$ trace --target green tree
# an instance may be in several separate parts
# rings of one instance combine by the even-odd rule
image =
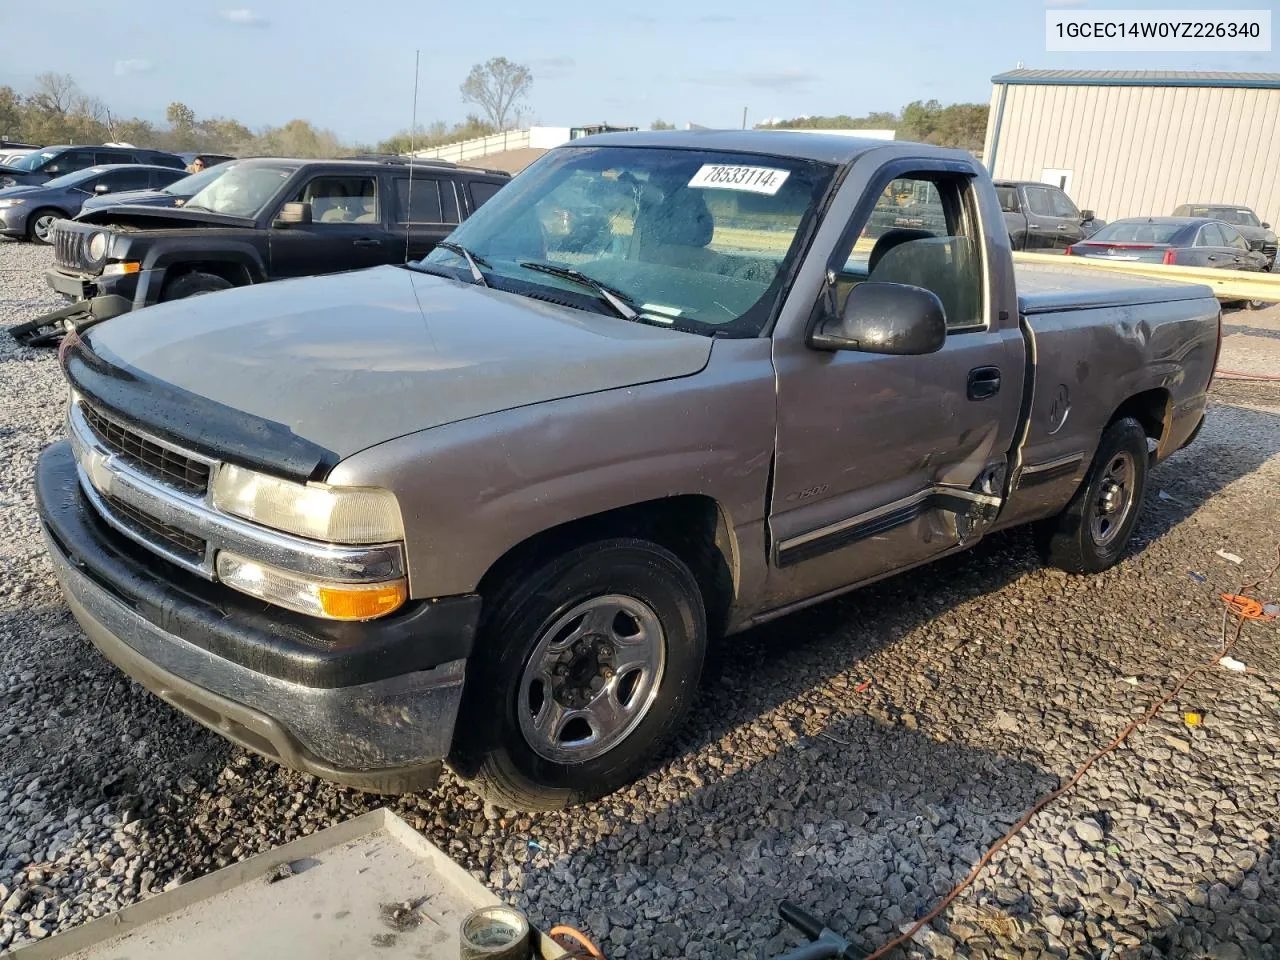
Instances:
[[[650,125],[650,130],[674,130],[676,126],[661,119],[655,119]]]
[[[483,64],[475,64],[460,88],[464,102],[475,103],[483,112],[486,120],[498,130],[508,129],[519,113],[518,103],[527,96],[533,82],[533,77],[529,68],[508,60],[504,57],[495,57]]]
[[[13,88],[8,86],[0,86],[0,138],[12,140],[21,140],[23,121],[23,103],[21,98]]]

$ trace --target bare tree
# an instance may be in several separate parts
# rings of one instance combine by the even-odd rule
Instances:
[[[517,103],[526,96],[532,85],[533,77],[529,67],[511,62],[503,57],[495,57],[483,64],[475,64],[460,88],[463,100],[478,105],[490,123],[499,130],[509,129],[511,122],[521,115]]]
[[[30,98],[30,102],[38,109],[48,114],[64,116],[70,112],[74,103],[81,93],[75,80],[71,75],[47,72],[36,77],[36,91]]]

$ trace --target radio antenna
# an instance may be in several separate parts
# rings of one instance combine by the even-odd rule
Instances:
[[[405,241],[405,262],[409,262],[410,254],[410,236],[412,220],[413,176],[414,169],[416,125],[418,103],[420,50],[415,50],[415,66],[412,117],[409,138],[408,191],[408,198],[406,204]]]

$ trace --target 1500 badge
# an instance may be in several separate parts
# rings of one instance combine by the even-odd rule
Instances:
[[[792,493],[786,496],[786,501],[791,502],[808,500],[821,495],[829,489],[829,484],[822,484],[816,486]]]

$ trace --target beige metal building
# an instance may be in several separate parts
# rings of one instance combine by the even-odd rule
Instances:
[[[1280,74],[1140,71],[1018,70],[992,77],[994,86],[983,157],[995,178],[1048,182],[1063,187],[1080,208],[1092,209],[1105,221],[1129,216],[1168,215],[1181,203],[1218,202],[1250,206],[1264,222],[1280,223]]]

